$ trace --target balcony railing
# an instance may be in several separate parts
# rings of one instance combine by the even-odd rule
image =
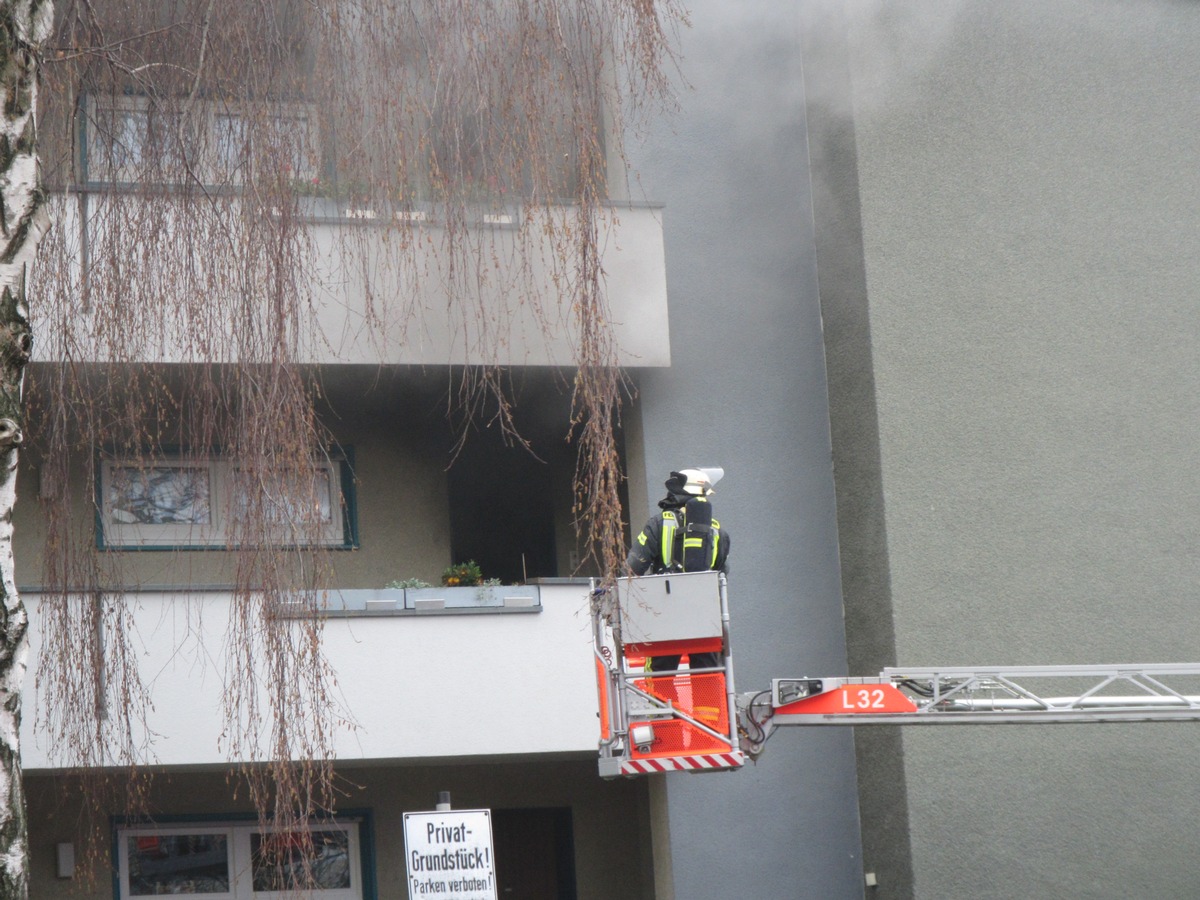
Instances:
[[[577,209],[568,205],[527,211],[517,206],[472,208],[467,221],[455,225],[468,231],[463,244],[471,246],[484,264],[471,267],[470,286],[448,290],[446,284],[462,277],[463,259],[449,265],[442,237],[447,226],[433,205],[384,212],[329,197],[298,197],[297,212],[308,231],[304,283],[312,285],[312,315],[301,325],[300,361],[319,364],[572,366],[577,333],[573,296],[564,286],[575,277],[546,228],[552,218],[563,235]],[[621,366],[654,367],[670,365],[665,267],[661,209],[645,204],[611,204],[600,211],[600,261],[604,291]],[[53,204],[59,227],[66,230],[84,263],[104,246],[122,246],[115,237],[110,242],[102,230],[123,218],[113,214],[113,205],[152,202],[164,206],[162,232],[173,232],[170,192],[144,196],[130,191],[93,191],[83,188]],[[109,362],[109,351],[93,339],[98,329],[89,307],[71,293],[72,315],[49,319],[38,305],[34,305],[35,360],[52,362],[54,321],[64,321],[82,362]],[[186,357],[186,342],[165,315],[161,334],[149,336],[134,351],[139,362],[233,362],[237,359],[193,359]],[[400,217],[417,232],[401,251],[392,227]],[[524,223],[523,215],[547,220]],[[516,261],[524,261],[525,269],[513,272]]]
[[[416,759],[594,752],[597,739],[597,701],[589,633],[585,630],[588,584],[577,581],[533,587],[494,587],[496,604],[465,605],[470,598],[454,598],[441,610],[406,602],[401,590],[330,592],[325,604],[329,611],[324,627],[324,651],[336,674],[342,701],[359,726],[336,737],[339,760]],[[146,764],[205,765],[228,762],[220,747],[225,724],[220,695],[225,682],[221,649],[233,597],[226,591],[145,591],[127,597],[133,608],[133,628],[146,648],[138,663],[143,681],[150,686],[153,708],[148,725]],[[36,727],[38,698],[31,669],[24,691],[23,756],[26,770],[53,769],[63,765]],[[27,590],[33,653],[40,647],[39,594]]]

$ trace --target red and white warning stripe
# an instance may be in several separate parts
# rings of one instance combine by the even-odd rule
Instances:
[[[622,775],[650,774],[659,772],[680,771],[700,771],[743,767],[745,761],[743,752],[738,751],[725,753],[636,759],[623,762],[620,770]]]

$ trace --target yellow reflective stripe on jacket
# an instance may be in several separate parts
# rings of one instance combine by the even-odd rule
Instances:
[[[715,568],[718,554],[720,531],[719,520],[713,519],[711,524],[713,536],[712,551],[712,558],[710,564],[710,568]]]
[[[677,528],[677,521],[674,513],[670,511],[664,511],[662,515],[662,529],[660,550],[663,566],[669,569],[673,562],[674,539]]]

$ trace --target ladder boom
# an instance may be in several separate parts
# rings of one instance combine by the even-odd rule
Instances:
[[[759,757],[776,729],[787,726],[1014,724],[1200,721],[1200,663],[957,667],[889,667],[873,677],[806,677],[773,679],[770,689],[740,696],[734,691],[727,581],[721,572],[694,572],[623,578],[608,586],[592,585],[593,637],[600,719],[599,772],[608,778],[674,771],[732,771]],[[689,659],[687,668],[662,669],[663,661]]]
[[[771,690],[739,697],[738,711],[742,732],[742,749],[755,759],[775,729],[784,726],[903,724],[982,724],[1200,720],[1200,663],[1066,666],[886,668],[875,678],[812,678],[774,679]]]

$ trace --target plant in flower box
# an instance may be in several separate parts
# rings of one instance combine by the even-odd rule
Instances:
[[[475,561],[471,560],[464,563],[455,563],[442,572],[442,584],[452,587],[464,586],[478,586],[484,581],[481,569]]]

